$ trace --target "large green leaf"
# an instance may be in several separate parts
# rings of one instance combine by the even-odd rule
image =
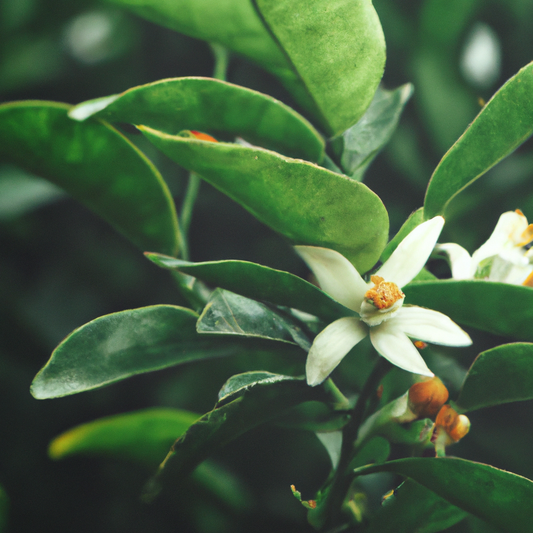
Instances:
[[[533,399],[533,344],[525,343],[514,343],[497,347],[480,353],[470,368],[465,378],[457,403],[461,410],[465,412],[499,404]]]
[[[298,73],[321,114],[321,124],[328,135],[337,136],[357,122],[370,104],[383,74],[385,62],[385,42],[380,21],[370,0],[313,0],[254,0],[263,18]]]
[[[289,156],[320,162],[324,154],[324,141],[308,121],[289,107],[274,98],[249,89],[218,80],[206,78],[189,77],[163,80],[130,89],[121,94],[88,101],[75,106],[69,113],[70,117],[80,120],[93,116],[112,122],[125,122],[144,125],[173,135],[182,130],[198,130],[216,135],[223,134],[241,137],[250,142]]]
[[[422,306],[442,312],[460,324],[473,327],[483,331],[527,341],[533,341],[533,289],[528,287],[478,280],[458,281],[454,280],[417,281],[408,285],[402,289],[406,296],[406,303]]]
[[[265,304],[219,288],[214,291],[209,301],[205,307],[197,323],[197,332],[205,334],[219,334],[261,338],[296,344],[308,351],[311,345],[310,340],[290,315],[282,315],[280,311]]]
[[[166,455],[170,446],[181,435],[201,416],[188,411],[165,408],[152,408],[140,411],[106,417],[73,428],[58,436],[49,445],[49,455],[54,459],[61,459],[74,455],[93,455],[110,457],[138,462],[156,467]]]
[[[415,458],[395,460],[379,465],[366,466],[356,470],[356,474],[367,474],[379,472],[394,472],[413,479],[457,507],[469,512],[509,533],[529,533],[531,529],[531,518],[533,511],[533,482],[523,477],[483,464],[457,458],[448,457],[444,458]]]
[[[97,388],[136,375],[191,361],[232,354],[240,351],[239,346],[225,339],[199,335],[196,331],[197,314],[188,309],[169,305],[157,305],[106,315],[96,319],[75,330],[55,349],[49,361],[37,375],[30,388],[34,397],[41,399],[59,397]]]
[[[428,187],[424,204],[425,218],[430,218],[438,214],[443,214],[448,204],[454,196],[523,143],[533,132],[533,105],[531,97],[533,90],[533,63],[530,63],[519,71],[514,77],[507,81],[485,106],[470,126],[445,155],[435,170]]]
[[[352,313],[314,285],[292,274],[249,262],[232,260],[197,263],[189,262],[158,254],[146,253],[146,257],[161,267],[179,271],[198,278],[208,283],[231,291],[256,300],[265,300],[275,304],[295,308],[331,321]]]
[[[112,225],[142,250],[154,250],[172,255],[178,252],[179,234],[176,212],[169,192],[160,174],[142,153],[124,137],[107,124],[98,120],[91,120],[81,123],[68,118],[69,105],[49,102],[27,101],[0,105],[0,158],[44,178],[61,187]]]
[[[193,171],[251,212],[257,219],[299,244],[315,245],[335,249],[351,260],[360,272],[365,272],[374,265],[385,245],[388,237],[388,215],[379,197],[363,184],[304,161],[291,159],[263,149],[228,143],[214,143],[181,136],[173,136],[145,127],[139,127],[151,142],[173,160],[189,170]]]

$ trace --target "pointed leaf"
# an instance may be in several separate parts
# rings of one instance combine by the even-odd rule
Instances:
[[[461,389],[457,403],[461,410],[465,412],[499,404],[533,399],[533,344],[525,343],[514,343],[497,347],[480,353],[468,371]]]
[[[188,77],[162,80],[130,89],[119,95],[88,101],[75,106],[69,113],[71,117],[80,120],[93,116],[112,122],[126,122],[137,125],[145,125],[172,135],[182,130],[197,130],[209,133],[216,137],[220,134],[239,136],[251,143],[294,157],[320,162],[324,154],[324,141],[308,121],[289,107],[274,98],[249,89],[218,80],[206,78]]]
[[[44,178],[61,187],[108,222],[143,250],[149,249],[172,255],[178,252],[179,233],[176,213],[172,199],[160,174],[144,155],[125,138],[110,126],[98,120],[91,120],[81,123],[67,118],[68,105],[49,102],[26,101],[0,105],[0,158]]]
[[[328,135],[337,136],[357,122],[370,104],[383,74],[385,59],[385,42],[380,22],[370,0],[328,0],[327,8],[322,0],[255,0],[257,7],[269,29],[278,41],[308,90],[322,116],[321,124]]]
[[[77,426],[56,437],[49,446],[49,455],[54,459],[61,459],[74,455],[93,455],[110,457],[144,463],[153,467],[157,466],[165,456],[173,442],[181,435],[199,418],[198,414],[183,410],[163,408],[153,408],[140,411],[106,417]]]
[[[454,505],[469,512],[509,533],[529,533],[531,529],[531,515],[533,511],[533,482],[523,477],[483,464],[452,457],[444,458],[415,458],[395,460],[379,465],[366,466],[355,470],[356,474],[368,474],[378,472],[393,472],[411,478]]]
[[[196,331],[197,314],[188,309],[169,305],[156,305],[102,316],[77,329],[64,339],[54,351],[49,361],[34,379],[31,389],[33,396],[38,399],[60,397],[100,387],[136,375],[191,361],[233,354],[239,351],[239,346],[224,339],[198,335]]]
[[[308,351],[311,345],[310,340],[296,323],[288,314],[284,316],[274,308],[256,301],[222,289],[216,289],[211,296],[197,323],[197,332],[204,334],[219,334],[261,338],[296,344]]]
[[[533,318],[533,289],[528,287],[478,280],[437,280],[415,282],[408,285],[402,289],[406,296],[405,302],[440,311],[459,324],[473,327],[480,330],[525,341],[533,341],[533,330],[531,326]]]
[[[304,161],[287,158],[267,150],[226,143],[212,143],[184,137],[168,135],[142,126],[142,131],[151,142],[173,160],[189,170],[193,171],[251,212],[257,219],[299,244],[315,245],[335,249],[351,260],[360,272],[365,272],[375,264],[388,239],[388,216],[381,200],[363,184]]]
[[[198,278],[208,283],[231,291],[256,300],[265,300],[275,304],[295,308],[328,320],[332,320],[352,313],[314,285],[292,274],[249,262],[232,260],[197,263],[188,262],[159,254],[145,253],[146,257],[161,267],[179,271]]]
[[[428,186],[424,206],[424,217],[428,219],[439,214],[443,214],[448,204],[454,196],[521,145],[533,132],[533,107],[531,96],[533,89],[533,62],[520,70],[514,77],[507,81],[485,106],[469,127],[445,155],[437,167]]]

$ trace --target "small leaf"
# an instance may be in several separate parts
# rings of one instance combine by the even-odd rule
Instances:
[[[458,406],[463,412],[472,411],[485,407],[511,402],[528,400],[533,399],[533,344],[525,343],[514,343],[496,347],[479,354],[467,373],[457,401]]]
[[[321,114],[321,125],[329,136],[337,136],[357,122],[370,104],[383,74],[385,62],[385,42],[381,24],[370,0],[355,1],[339,0],[328,0],[327,7],[322,0],[254,0],[265,22],[299,75]]]
[[[142,250],[150,249],[173,255],[177,252],[180,239],[176,212],[171,196],[159,172],[137,148],[110,126],[98,120],[91,120],[81,123],[67,118],[68,105],[50,102],[26,101],[0,105],[0,158],[48,180],[59,186],[107,221]]]
[[[445,155],[437,167],[429,183],[424,204],[424,217],[428,219],[439,214],[443,214],[448,204],[454,196],[521,145],[533,132],[533,107],[531,96],[533,89],[533,62],[520,70],[514,77],[507,81],[485,106],[469,127]]]
[[[175,134],[182,130],[198,130],[212,133],[216,137],[220,134],[239,136],[251,143],[294,157],[320,162],[324,154],[324,141],[308,121],[289,107],[274,98],[249,89],[214,79],[193,77],[162,80],[130,89],[119,95],[81,103],[70,110],[69,117],[82,121],[89,116],[101,118],[109,122],[125,122],[137,125],[144,125],[169,134]]]
[[[152,371],[187,362],[234,354],[242,350],[238,345],[224,339],[198,335],[196,331],[197,314],[188,309],[169,305],[156,305],[102,316],[77,329],[64,339],[54,351],[49,361],[32,381],[31,392],[36,399],[44,399],[65,396],[100,387],[139,374]]]
[[[363,184],[304,161],[287,158],[267,150],[226,143],[208,143],[189,138],[168,135],[146,127],[139,127],[145,136],[166,155],[190,171],[195,172],[222,192],[240,204],[259,220],[298,244],[315,245],[335,249],[351,260],[360,272],[365,272],[374,265],[385,245],[388,237],[388,215],[380,199]]]
[[[417,305],[440,311],[461,325],[473,327],[494,334],[516,338],[518,340],[533,341],[533,330],[531,326],[533,319],[533,289],[528,287],[478,280],[438,280],[413,282],[402,289],[406,296],[406,303]]]
[[[80,425],[67,431],[54,439],[51,443],[49,449],[49,456],[54,459],[62,459],[69,456],[78,455],[93,455],[110,457],[138,462],[154,467],[158,465],[165,456],[173,442],[181,435],[198,419],[200,415],[187,411],[175,409],[153,408],[140,411],[106,417]]]
[[[249,262],[232,260],[197,263],[188,262],[159,254],[145,253],[146,257],[161,267],[179,271],[198,278],[208,283],[231,291],[256,300],[265,300],[275,304],[294,308],[323,318],[327,320],[333,320],[352,313],[314,285],[292,274]]]
[[[533,482],[523,477],[483,464],[452,457],[444,458],[413,458],[396,460],[379,465],[365,466],[355,471],[357,475],[381,472],[393,472],[411,478],[454,505],[510,533],[529,533],[531,529],[531,516],[533,512]]]
[[[212,334],[235,335],[247,337],[255,337],[296,344],[308,352],[311,345],[309,338],[304,334],[301,327],[288,315],[284,316],[273,308],[256,301],[222,289],[216,289],[211,296],[197,323],[197,332],[204,334]]]

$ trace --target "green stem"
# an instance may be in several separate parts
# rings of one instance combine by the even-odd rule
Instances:
[[[213,74],[213,78],[225,81],[227,76],[227,71],[229,63],[230,54],[227,48],[219,44],[215,43],[209,43],[215,59],[215,64]]]
[[[331,378],[328,378],[322,385],[326,392],[333,398],[336,403],[338,408],[343,409],[347,409],[349,406],[349,401],[342,393],[335,384]]]
[[[182,236],[182,244],[181,257],[185,260],[189,260],[190,254],[189,255],[188,234],[193,211],[200,185],[200,179],[198,175],[192,172],[190,174],[187,188],[181,209],[180,221],[180,225]]]

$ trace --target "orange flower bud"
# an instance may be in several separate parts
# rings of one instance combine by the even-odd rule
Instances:
[[[460,415],[449,405],[444,405],[440,410],[435,421],[436,429],[443,428],[451,440],[451,441],[456,442],[465,436],[470,431],[470,420],[464,415]]]
[[[205,133],[193,130],[190,130],[190,132],[193,136],[199,140],[207,141],[212,142],[218,142],[215,138]]]
[[[448,390],[439,378],[435,377],[416,383],[409,389],[408,398],[408,403],[410,410],[420,418],[431,418],[435,416],[448,399],[449,395]]]

